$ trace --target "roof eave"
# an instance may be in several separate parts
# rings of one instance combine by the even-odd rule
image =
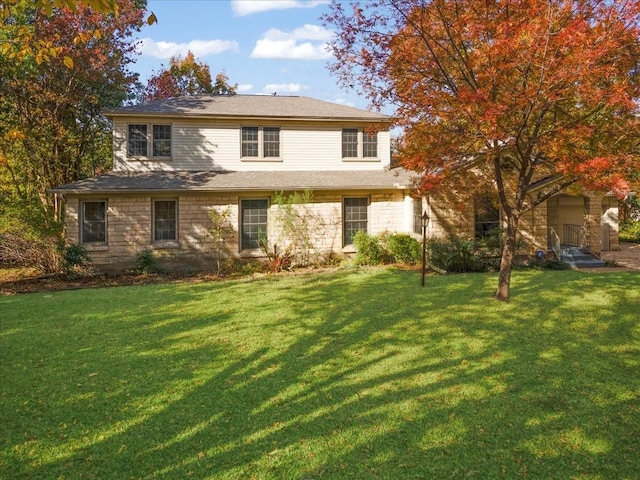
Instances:
[[[85,195],[124,194],[150,194],[161,193],[163,194],[217,192],[263,192],[286,191],[296,191],[308,189],[315,191],[321,191],[364,190],[368,191],[385,190],[404,190],[412,188],[410,185],[397,182],[392,185],[355,185],[321,186],[299,185],[281,186],[268,188],[250,187],[219,187],[213,188],[201,187],[197,188],[147,189],[124,189],[120,188],[112,189],[85,189],[87,188],[73,189],[56,188],[48,189],[50,193],[64,194]]]
[[[378,117],[339,117],[317,116],[288,116],[266,115],[257,116],[225,114],[202,114],[171,112],[133,112],[105,111],[104,114],[109,119],[127,117],[167,118],[214,119],[221,119],[269,121],[277,120],[286,121],[308,121],[331,122],[358,122],[381,123],[391,123],[392,118],[388,116]]]

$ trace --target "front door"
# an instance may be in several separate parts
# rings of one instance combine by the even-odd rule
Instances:
[[[562,244],[575,245],[579,245],[580,228],[584,225],[584,197],[578,197],[562,196],[558,198],[558,211],[559,225],[560,229],[558,233]]]

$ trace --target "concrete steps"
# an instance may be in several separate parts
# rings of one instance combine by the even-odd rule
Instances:
[[[562,261],[575,269],[580,268],[600,268],[605,266],[605,261],[597,257],[582,247],[564,247],[561,249],[562,255]]]

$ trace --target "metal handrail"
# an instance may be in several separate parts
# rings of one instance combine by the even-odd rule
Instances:
[[[597,240],[596,244],[601,244],[601,238],[598,234],[592,233],[587,227],[583,226],[581,228],[581,239],[582,241],[580,246],[586,249],[594,255],[598,256],[593,250],[592,245],[593,247],[593,240]]]
[[[558,260],[562,261],[562,255],[561,242],[560,238],[557,233],[553,227],[549,227],[549,242],[553,251],[558,259]]]
[[[597,246],[601,240],[600,236],[592,232],[584,225],[577,225],[565,224],[563,227],[563,243],[572,246],[578,246],[587,250],[594,255],[599,256],[593,251],[594,242]]]
[[[584,239],[584,226],[580,225],[564,224],[563,227],[563,243],[567,245],[574,246],[578,246],[583,247]]]

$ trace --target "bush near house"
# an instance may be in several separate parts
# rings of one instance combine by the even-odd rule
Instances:
[[[453,273],[496,271],[499,266],[499,250],[495,248],[491,240],[475,242],[470,239],[452,234],[449,238],[429,238],[426,242],[426,256],[429,263],[437,268]],[[421,243],[408,234],[384,233],[378,236],[373,236],[362,231],[355,234],[354,242],[357,251],[355,259],[355,263],[359,265],[379,265],[393,263],[415,265],[420,263],[422,254]]]
[[[392,234],[384,233],[380,236],[380,240],[384,248],[388,253],[394,263],[399,263],[411,265],[419,263],[421,260],[421,246],[419,242],[409,234]]]
[[[628,197],[620,203],[620,214],[619,237],[620,242],[640,243],[640,198],[637,194]]]
[[[62,259],[60,253],[60,237],[62,230],[62,225],[54,220],[50,212],[45,211],[40,203],[33,199],[27,200],[9,195],[0,195],[0,264],[5,265],[36,268],[40,273],[52,273],[60,270]]]
[[[450,273],[493,272],[498,271],[500,262],[500,244],[499,231],[485,238],[475,241],[464,236],[451,235],[447,238],[434,237],[426,239],[425,250],[427,264]],[[354,241],[357,251],[355,259],[355,264],[375,266],[392,263],[410,265],[421,264],[422,248],[421,243],[410,235],[406,234],[384,233],[378,236],[373,236],[362,231],[355,234]],[[516,263],[515,268],[526,270],[561,270],[570,268],[565,264],[556,260],[536,259],[527,258]]]
[[[621,242],[640,243],[640,221],[636,221],[630,220],[620,224],[619,241]]]
[[[354,237],[354,244],[357,251],[355,259],[356,264],[361,265],[379,265],[393,263],[412,265],[419,263],[421,258],[421,244],[411,236],[407,234],[401,234],[385,232],[378,236],[372,236],[363,231],[358,231]]]

